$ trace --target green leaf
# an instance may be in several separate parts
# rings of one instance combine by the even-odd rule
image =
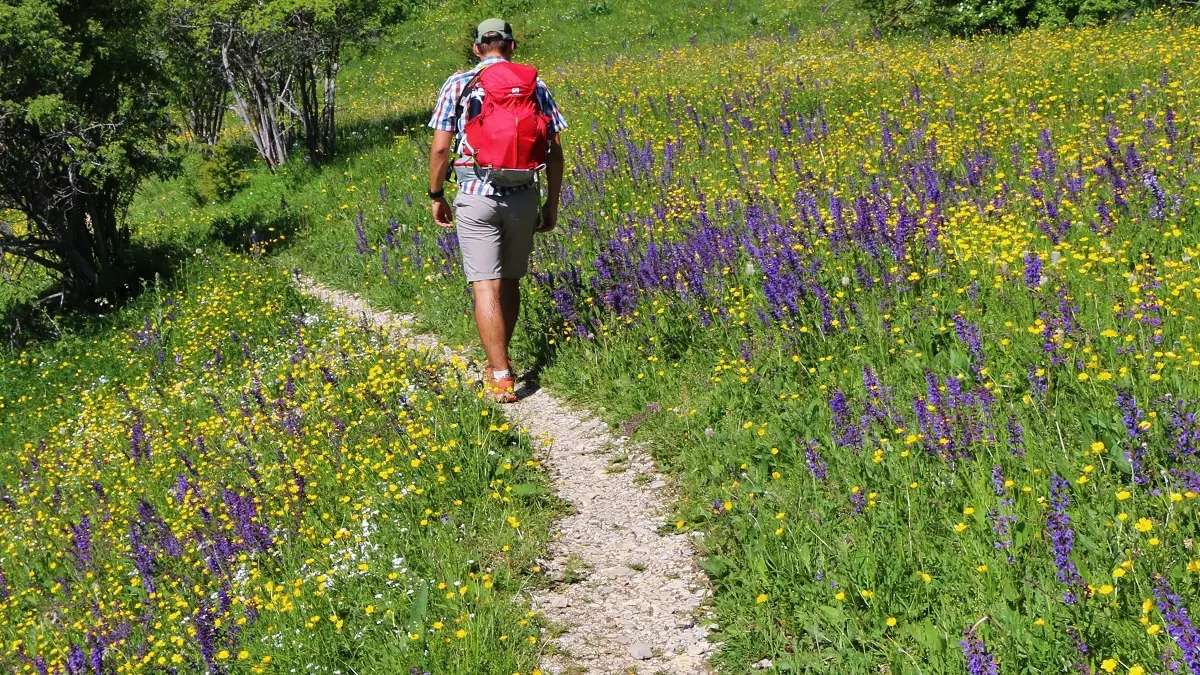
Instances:
[[[513,493],[521,497],[546,494],[546,490],[544,486],[537,484],[526,483],[512,486]]]
[[[410,610],[410,623],[413,627],[417,627],[421,626],[427,613],[430,593],[428,584],[423,582],[418,590],[414,593],[412,603]]]

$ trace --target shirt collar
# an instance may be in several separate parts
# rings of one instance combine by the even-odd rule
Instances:
[[[505,62],[509,60],[504,57],[497,55],[493,55],[481,60],[478,67],[482,67],[490,65],[494,63],[501,62]]]

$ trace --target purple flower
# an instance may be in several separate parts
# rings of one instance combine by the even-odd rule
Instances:
[[[1131,440],[1130,446],[1125,455],[1130,464],[1135,484],[1144,486],[1150,482],[1145,466],[1147,451],[1145,443],[1140,440],[1141,431],[1140,424],[1146,414],[1139,409],[1133,395],[1127,391],[1119,391],[1117,397],[1117,404],[1122,414],[1123,421]]]
[[[1006,491],[1004,478],[1001,466],[997,464],[993,466],[992,475],[993,488],[996,496],[1003,496]]]
[[[836,390],[828,403],[833,415],[833,439],[840,445],[859,449],[862,445],[862,431],[852,419],[845,394],[840,390]]]
[[[863,490],[859,489],[855,489],[851,494],[850,499],[852,506],[851,515],[857,515],[862,513],[867,503],[867,499]]]
[[[1041,285],[1042,269],[1041,259],[1035,251],[1030,251],[1026,253],[1024,260],[1024,281],[1026,286],[1030,288],[1036,288]]]
[[[818,444],[816,440],[811,440],[806,443],[805,455],[806,459],[806,463],[810,471],[818,480],[822,481],[826,480],[827,464],[822,460],[818,451]]]
[[[1007,422],[1008,442],[1010,453],[1017,457],[1023,457],[1025,453],[1025,448],[1024,433],[1022,428],[1015,415],[1010,415]]]
[[[83,675],[87,666],[86,657],[81,647],[77,644],[72,643],[68,651],[66,666],[66,671],[68,675]]]
[[[218,672],[215,662],[217,651],[217,631],[212,611],[203,602],[195,615],[195,637],[201,653],[210,673]]]
[[[135,423],[131,426],[130,437],[130,450],[132,458],[136,461],[149,459],[151,450],[150,442],[145,433],[144,420],[140,411],[135,414]]]
[[[969,627],[964,632],[964,639],[958,643],[963,652],[963,656],[967,672],[971,675],[999,675],[999,664],[995,656],[988,652],[982,638],[974,633],[973,628]]]
[[[1051,480],[1051,506],[1046,518],[1046,529],[1054,554],[1058,581],[1074,588],[1082,583],[1082,578],[1070,557],[1073,551],[1074,535],[1067,512],[1069,505],[1069,484],[1055,472]],[[1073,605],[1077,600],[1072,590],[1066,590],[1063,595],[1063,601]]]
[[[1162,615],[1168,633],[1180,648],[1183,659],[1192,673],[1200,673],[1200,635],[1191,620],[1180,596],[1173,593],[1166,579],[1161,576],[1156,576],[1153,590],[1159,611]]]
[[[135,522],[130,524],[129,536],[131,545],[131,553],[135,567],[147,592],[152,594],[156,592],[156,585],[154,579],[156,564],[156,558],[144,542],[140,525]]]
[[[358,254],[362,255],[370,252],[371,248],[368,242],[364,225],[365,219],[364,213],[360,210],[355,220],[356,246],[356,250]]]
[[[981,368],[984,357],[983,353],[981,332],[978,326],[970,323],[961,315],[956,313],[953,318],[954,330],[958,339],[966,345],[976,368]]]
[[[92,525],[88,514],[83,514],[78,525],[69,525],[73,541],[76,560],[80,571],[85,570],[91,566],[93,558],[92,535]]]

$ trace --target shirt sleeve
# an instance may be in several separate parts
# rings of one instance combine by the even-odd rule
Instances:
[[[560,109],[555,102],[551,93],[543,81],[539,78],[537,84],[537,95],[539,104],[543,112],[551,119],[551,133],[559,133],[568,127],[567,122]]]
[[[457,101],[461,87],[458,76],[451,76],[444,84],[439,93],[437,101],[434,107],[432,117],[428,125],[432,129],[449,132],[456,132],[456,117]]]

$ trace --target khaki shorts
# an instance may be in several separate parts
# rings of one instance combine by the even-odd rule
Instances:
[[[458,236],[467,281],[472,282],[495,279],[519,279],[527,275],[530,255],[533,249],[535,230],[540,226],[540,194],[535,187],[500,196],[458,195],[454,202]]]

